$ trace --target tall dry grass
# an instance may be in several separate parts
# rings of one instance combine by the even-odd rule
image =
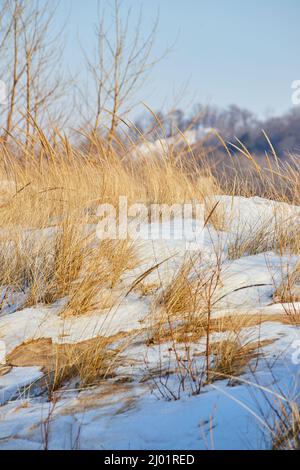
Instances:
[[[9,285],[16,291],[26,292],[27,306],[43,303],[52,303],[61,298],[68,296],[67,313],[76,315],[93,310],[97,304],[97,283],[100,288],[114,289],[126,271],[137,264],[133,246],[127,240],[98,242],[94,234],[97,221],[97,207],[102,203],[111,203],[118,209],[119,196],[127,196],[129,204],[135,202],[155,203],[182,202],[193,200],[203,200],[205,196],[215,191],[216,183],[212,176],[197,167],[192,158],[188,167],[184,168],[181,159],[145,158],[141,161],[133,161],[126,158],[125,146],[120,144],[107,148],[101,139],[93,135],[85,136],[89,144],[82,146],[73,144],[56,130],[50,140],[35,123],[31,123],[34,129],[34,144],[30,148],[21,142],[0,146],[0,207],[1,229],[0,236],[1,252],[0,285]]]
[[[219,230],[226,230],[228,223],[221,206],[215,207],[211,196],[218,194],[252,196],[256,194],[277,201],[300,204],[300,182],[297,164],[284,164],[274,155],[266,160],[266,166],[262,169],[244,147],[237,149],[241,156],[234,159],[228,156],[228,164],[231,168],[231,177],[214,172],[211,164],[205,157],[197,158],[190,149],[188,161],[185,154],[150,156],[133,159],[128,156],[125,144],[108,146],[99,139],[89,135],[87,146],[74,145],[57,131],[51,140],[35,125],[35,144],[30,150],[20,142],[0,147],[0,286],[10,286],[14,291],[26,294],[25,305],[50,304],[61,299],[65,300],[61,314],[70,318],[111,307],[110,299],[114,300],[113,291],[122,287],[122,276],[140,262],[130,241],[98,241],[94,234],[97,221],[97,207],[102,203],[118,205],[120,196],[127,196],[129,204],[137,202],[171,204],[206,200],[206,210],[211,219],[207,222]],[[253,352],[244,347],[238,339],[238,332],[244,328],[243,323],[238,327],[234,338],[213,346],[210,335],[216,330],[212,315],[221,281],[221,257],[216,253],[215,259],[210,266],[195,269],[196,260],[187,260],[167,286],[162,285],[158,296],[154,291],[155,329],[152,333],[152,342],[171,341],[177,362],[181,386],[188,380],[194,393],[198,393],[203,385],[215,377],[239,374]],[[75,347],[65,351],[54,369],[56,388],[68,378],[78,375],[83,383],[92,384],[107,376],[112,355],[103,343],[99,343],[81,352]],[[278,223],[272,233],[267,223],[245,239],[239,233],[229,249],[229,257],[233,259],[248,254],[254,254],[271,249],[299,253],[299,232],[297,223],[293,228]],[[204,371],[197,371],[190,356],[190,347],[200,336],[206,339]],[[239,158],[248,160],[249,170],[241,172],[236,162]],[[177,343],[185,344],[185,355],[183,359],[178,352]],[[163,313],[157,324],[157,312]]]

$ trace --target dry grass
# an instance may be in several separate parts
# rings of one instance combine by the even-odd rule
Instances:
[[[158,297],[155,304],[156,307],[161,307],[167,314],[175,317],[182,314],[193,314],[198,317],[209,311],[216,300],[217,291],[221,284],[221,260],[217,259],[216,264],[212,264],[204,263],[199,255],[197,254],[184,260],[171,281],[166,287],[162,286],[162,292]]]
[[[249,153],[241,149],[256,173],[255,181],[249,180],[246,185],[236,172],[232,181],[218,178],[204,159],[199,162],[191,151],[188,159],[180,155],[148,156],[139,160],[128,159],[126,145],[114,146],[106,154],[100,141],[91,137],[92,145],[76,146],[56,132],[53,140],[47,139],[41,130],[35,127],[35,151],[30,154],[22,143],[0,148],[0,183],[5,181],[0,190],[0,214],[1,222],[0,245],[0,285],[9,286],[12,290],[26,293],[26,305],[49,304],[64,298],[65,302],[61,315],[70,317],[87,314],[103,308],[111,308],[116,300],[115,292],[123,287],[122,281],[126,272],[136,267],[139,262],[134,247],[129,241],[107,240],[99,242],[94,236],[98,205],[102,203],[118,206],[120,196],[127,196],[129,204],[138,202],[171,204],[195,201],[206,202],[206,216],[217,231],[229,229],[224,207],[211,196],[219,194],[253,196],[254,188],[261,187],[260,195],[280,201],[296,203],[300,201],[299,175],[292,167],[270,166],[270,172],[262,171]],[[168,286],[149,285],[145,282],[138,283],[136,288],[142,296],[154,294],[153,311],[153,329],[150,340],[151,344],[167,341],[184,344],[187,352],[191,342],[206,337],[206,380],[214,373],[215,377],[240,374],[245,364],[256,354],[257,345],[242,345],[237,334],[249,324],[259,324],[264,319],[239,316],[224,320],[211,318],[221,281],[221,258],[216,252],[211,266],[202,266],[199,258],[185,260]],[[54,389],[76,375],[83,384],[92,384],[111,374],[118,355],[102,339],[83,347],[79,345],[58,348],[58,353],[48,353],[56,360],[52,367]],[[300,253],[299,225],[282,225],[279,217],[273,232],[267,222],[250,233],[238,233],[228,250],[228,258],[233,259],[274,249],[281,253],[286,251]],[[296,300],[291,287],[298,283],[298,273],[292,275],[285,287],[276,293],[280,301]],[[194,367],[188,361],[184,364],[178,362],[178,369],[193,382]],[[217,344],[210,342],[211,334],[216,331],[231,332],[227,339]],[[278,178],[285,184],[278,184]],[[162,290],[156,295],[157,288]]]
[[[153,381],[156,389],[163,398],[169,400],[179,400],[183,391],[193,395],[201,393],[204,386],[218,380],[227,380],[229,385],[235,385],[238,381],[238,377],[245,372],[246,368],[251,365],[251,372],[253,373],[258,363],[263,347],[271,344],[274,340],[259,341],[259,331],[257,341],[245,341],[244,328],[248,328],[250,323],[254,324],[254,318],[250,321],[244,317],[237,320],[234,318],[221,324],[220,320],[212,325],[209,333],[218,332],[223,329],[224,337],[218,340],[211,338],[209,342],[209,347],[204,351],[199,352],[194,348],[201,337],[206,339],[207,331],[206,325],[202,324],[196,334],[197,330],[193,324],[192,335],[188,333],[184,327],[165,329],[165,334],[155,338],[148,342],[148,346],[158,343],[170,342],[169,352],[170,358],[168,363],[162,357],[158,367],[148,371],[145,380]],[[255,325],[260,325],[260,321],[256,316]]]
[[[51,392],[56,390],[71,380],[74,379],[78,380],[81,386],[88,386],[93,385],[106,378],[112,377],[115,369],[119,363],[119,355],[122,348],[121,341],[124,341],[126,335],[119,335],[111,338],[99,337],[74,344],[56,344],[52,343],[51,339],[41,339],[24,343],[13,350],[7,357],[7,365],[21,367],[30,366],[38,366],[42,367],[46,375],[47,386]],[[112,348],[111,345],[118,340],[119,346]]]
[[[246,232],[242,230],[236,234],[235,238],[228,246],[228,260],[234,260],[238,259],[243,256],[249,256],[254,255],[272,250],[274,248],[275,240],[273,232],[269,229],[270,225],[269,223],[265,223],[257,227],[259,228],[249,231],[248,229]]]
[[[274,292],[274,301],[281,303],[289,303],[298,302],[300,299],[300,263],[298,263],[291,273],[288,273],[287,278]]]
[[[184,166],[180,158],[175,161],[162,158],[146,158],[141,161],[129,161],[123,158],[126,148],[117,147],[114,152],[110,151],[106,156],[99,140],[93,140],[93,153],[74,146],[59,134],[54,135],[55,145],[47,139],[40,129],[37,129],[36,140],[36,154],[29,153],[20,142],[15,148],[1,148],[0,181],[6,182],[5,188],[9,182],[9,191],[0,205],[0,214],[3,228],[19,225],[26,227],[36,227],[41,228],[53,225],[67,216],[79,223],[87,213],[93,221],[98,204],[111,203],[117,208],[120,196],[127,196],[129,204],[137,202],[154,203],[172,203],[196,200],[202,201],[204,197],[215,192],[218,185],[207,169],[201,169],[193,157],[189,157],[189,167]]]
[[[180,267],[174,278],[168,286],[163,291],[157,300],[157,306],[163,306],[163,307],[168,315],[173,315],[185,313],[191,311],[196,312],[200,307],[200,300],[197,294],[196,282],[191,277],[191,270],[193,265],[192,261],[187,261]]]
[[[0,285],[9,286],[11,290],[26,292],[26,306],[52,303],[63,297],[69,297],[68,312],[76,315],[92,310],[97,304],[97,281],[101,292],[117,287],[126,271],[136,266],[138,262],[133,245],[127,241],[102,241],[96,249],[91,238],[86,236],[85,227],[90,227],[90,232],[95,232],[94,224],[98,222],[97,209],[100,203],[111,204],[118,208],[119,196],[127,196],[129,204],[137,202],[155,203],[182,202],[202,199],[216,190],[216,181],[210,174],[197,166],[196,161],[191,158],[188,167],[184,167],[180,159],[149,158],[134,162],[124,158],[127,149],[120,144],[105,154],[101,141],[89,135],[91,145],[75,146],[58,132],[54,132],[54,138],[50,141],[36,124],[32,124],[35,132],[35,152],[30,152],[22,142],[0,147],[0,214],[2,230],[0,236]],[[109,298],[104,303],[109,304]]]
[[[156,203],[173,204],[194,201],[203,201],[206,196],[214,194],[218,187],[216,181],[212,176],[208,176],[197,166],[196,162],[191,164],[191,168],[185,170],[180,159],[175,162],[171,160],[166,160],[162,159],[153,159],[150,164],[144,160],[139,168],[138,173],[144,185],[145,195],[144,202],[151,203]]]
[[[156,327],[152,327],[147,343],[149,347],[169,343],[170,365],[166,365],[162,356],[160,367],[148,371],[147,380],[153,381],[156,389],[163,398],[169,400],[179,400],[183,390],[192,394],[200,394],[204,386],[217,380],[228,380],[230,385],[234,385],[239,382],[238,377],[245,372],[246,368],[251,364],[250,373],[255,373],[259,358],[263,352],[262,348],[272,343],[274,339],[260,340],[260,326],[266,322],[277,322],[289,325],[299,325],[300,319],[299,313],[295,318],[285,314],[268,314],[264,315],[252,314],[238,314],[210,319],[208,329],[208,319],[206,315],[195,317],[187,315],[176,318],[169,318],[165,323],[159,322]],[[206,340],[206,349],[200,352],[194,349],[202,338]],[[257,340],[253,339],[253,334],[245,336],[246,330],[257,332]],[[224,335],[221,339],[212,338],[215,333]],[[204,359],[199,362],[199,356]],[[244,341],[250,336],[249,341]],[[174,380],[169,380],[172,375]]]
[[[294,220],[290,220],[280,224],[277,224],[276,235],[276,250],[281,254],[285,253],[289,253],[299,255],[300,253],[300,228],[299,223]]]
[[[86,297],[94,297],[94,285],[97,274],[102,281],[102,271],[97,269],[94,277],[88,271],[83,277],[79,275],[83,261],[86,257],[83,239],[78,239],[77,226],[96,221],[96,211],[98,204],[102,202],[116,204],[120,195],[128,195],[129,203],[138,201],[171,203],[207,199],[209,205],[211,194],[222,193],[208,166],[202,169],[192,157],[187,166],[178,155],[175,159],[155,158],[147,158],[140,162],[131,162],[118,158],[117,153],[106,156],[98,140],[93,140],[93,155],[87,155],[84,150],[77,148],[59,134],[55,135],[55,146],[49,142],[41,131],[37,129],[37,155],[27,154],[20,143],[18,149],[5,149],[0,170],[7,181],[12,183],[0,208],[0,213],[3,226],[17,231],[16,238],[25,227],[62,227],[62,233],[49,263],[49,254],[43,253],[36,254],[30,249],[25,249],[29,256],[24,255],[21,249],[15,250],[14,257],[18,252],[18,260],[11,264],[6,244],[12,241],[2,242],[3,258],[9,261],[2,264],[1,283],[20,287],[25,277],[30,278],[31,292],[28,303],[33,305],[40,301],[51,302],[62,296],[71,292],[72,297],[78,290],[83,312],[88,310]],[[134,256],[127,242],[115,244],[110,242],[103,242],[102,247],[107,259],[107,265],[112,289],[117,284],[125,271],[135,264]],[[185,281],[183,271],[175,282],[173,290],[177,291],[173,298],[171,292],[165,294],[167,310],[183,309],[183,303],[194,304],[193,309],[198,302],[195,295],[196,288]],[[219,205],[211,216],[211,221],[218,229],[225,228],[224,213]],[[253,246],[248,250],[248,246],[234,247],[235,256],[246,250],[255,252],[259,249],[264,250],[261,237],[256,236],[255,242],[258,248],[254,248],[251,240],[245,244]],[[16,152],[25,152],[26,158],[22,161],[14,157]],[[31,260],[42,260],[25,269]],[[176,290],[176,281],[183,284]],[[85,282],[87,293],[82,295]],[[14,283],[14,277],[20,278]],[[81,309],[71,308],[76,312]]]
[[[111,292],[119,283],[124,273],[138,264],[134,247],[128,240],[117,241],[111,240],[100,241],[96,239],[94,234],[87,235],[82,222],[79,226],[71,217],[66,216],[55,228],[45,231],[28,230],[18,229],[5,233],[1,245],[1,252],[0,285],[9,286],[10,291],[23,292],[26,296],[24,307],[34,306],[38,304],[51,304],[64,297],[68,298],[67,306],[63,309],[63,314],[70,315],[78,315],[88,313],[96,308],[107,308],[114,296]]]
[[[220,231],[225,231],[229,228],[230,224],[230,220],[227,220],[225,208],[224,204],[220,202],[216,196],[212,197],[208,196],[205,201],[205,220],[209,219],[209,223],[213,226],[215,230]]]
[[[146,297],[152,295],[156,293],[160,287],[159,283],[157,282],[144,282],[146,281],[138,283],[134,290],[139,293],[141,297]]]
[[[40,303],[50,304],[63,297],[70,294],[73,284],[77,279],[83,267],[85,260],[88,255],[88,239],[66,218],[63,222],[54,240],[52,249],[47,254],[47,245],[42,245],[40,257],[39,254],[35,257],[29,254],[30,258],[35,259],[38,265],[32,273],[29,285],[29,294],[27,300],[28,306]]]
[[[164,324],[159,323],[151,331],[148,340],[148,344],[161,344],[169,341],[173,339],[176,343],[195,343],[207,335],[207,320],[205,316],[199,317],[197,322],[195,318],[190,322],[188,315],[185,318],[181,318],[181,321],[175,322],[170,326],[169,322]],[[300,314],[293,316],[286,314],[268,314],[264,315],[250,314],[237,314],[233,316],[231,315],[211,319],[210,329],[210,333],[220,333],[231,332],[236,335],[244,328],[253,328],[267,322],[277,322],[286,325],[300,326]]]
[[[70,290],[68,303],[62,312],[62,316],[73,316],[82,315],[93,312],[97,309],[105,309],[113,307],[115,299],[114,289],[121,280],[122,275],[128,270],[133,269],[138,263],[132,243],[127,240],[117,241],[106,240],[100,242],[98,246],[92,251],[84,267],[84,272],[73,282]]]
[[[154,336],[161,336],[161,329],[163,332],[166,324],[168,324],[169,332],[173,344],[175,344],[174,330],[176,331],[178,325],[183,322],[184,325],[191,325],[194,330],[198,330],[200,324],[204,326],[206,339],[206,354],[207,362],[206,367],[208,372],[209,366],[209,352],[211,331],[212,313],[214,307],[218,300],[218,292],[221,285],[222,254],[217,247],[214,254],[216,258],[211,264],[203,263],[201,256],[197,255],[184,262],[173,280],[158,298],[156,304],[162,307],[159,313],[160,319],[159,323],[153,316],[155,326],[157,331],[154,330]]]
[[[99,339],[86,347],[82,348],[78,344],[72,345],[70,347],[57,351],[55,369],[51,375],[52,391],[57,390],[63,384],[73,378],[78,378],[81,386],[89,386],[97,384],[102,380],[113,376],[116,367],[119,350],[107,349],[107,341]]]
[[[228,245],[228,259],[234,260],[246,255],[254,255],[272,250],[277,252],[282,255],[283,253],[300,254],[300,232],[299,227],[294,219],[286,219],[283,217],[279,218],[274,224],[274,217],[259,224],[256,229],[254,226],[251,230],[240,229],[237,233],[234,240]]]
[[[107,240],[101,241],[99,249],[100,255],[107,263],[107,268],[109,271],[109,277],[110,287],[113,288],[120,280],[126,271],[134,269],[139,263],[138,258],[136,254],[136,249],[134,243],[127,239],[128,240]]]
[[[300,450],[300,415],[299,406],[294,401],[282,400],[278,399],[277,404],[269,406],[273,411],[273,415],[274,421],[271,425],[273,430],[272,437],[273,450]]]
[[[244,343],[240,338],[240,334],[230,332],[225,336],[227,337],[219,342],[212,343],[210,352],[213,357],[208,376],[208,381],[211,382],[224,379],[229,379],[229,383],[234,384],[234,378],[239,376],[244,372],[246,367],[253,359],[257,359],[261,353],[261,348],[273,342],[273,340],[269,340]]]

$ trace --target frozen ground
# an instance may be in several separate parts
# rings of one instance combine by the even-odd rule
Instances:
[[[274,289],[281,284],[299,259],[287,253],[283,257],[271,251],[234,260],[226,259],[227,247],[241,229],[244,235],[267,223],[271,228],[276,212],[276,220],[285,223],[298,220],[300,208],[282,205],[258,198],[232,198],[225,196],[214,196],[225,208],[228,225],[226,231],[218,232],[210,226],[205,227],[203,240],[195,240],[202,254],[201,262],[209,265],[216,262],[216,245],[223,246],[221,282],[212,314],[213,318],[231,315],[270,315],[270,320],[258,326],[244,327],[242,331],[243,341],[262,342],[259,357],[253,358],[240,376],[233,381],[226,379],[202,386],[200,392],[196,394],[193,385],[187,385],[178,397],[178,374],[172,374],[160,384],[160,394],[156,379],[145,380],[151,371],[176,367],[173,345],[167,342],[157,345],[147,345],[145,339],[152,302],[152,295],[140,296],[135,290],[126,296],[124,292],[141,273],[158,263],[165,261],[147,277],[147,284],[168,284],[183,261],[191,256],[185,240],[163,240],[139,242],[140,266],[125,275],[120,290],[114,293],[116,300],[112,308],[75,318],[62,318],[59,314],[63,300],[52,306],[22,309],[22,296],[17,296],[14,301],[3,306],[0,316],[0,339],[5,345],[7,355],[25,341],[50,337],[54,343],[75,343],[100,336],[111,336],[123,332],[134,333],[135,337],[126,350],[126,360],[115,377],[89,389],[81,390],[74,384],[57,392],[54,400],[49,402],[42,379],[43,371],[38,367],[6,367],[0,368],[0,449],[78,448],[83,449],[262,449],[271,448],[274,429],[272,409],[288,399],[298,402],[299,389],[300,337],[298,327],[271,317],[286,317],[288,312],[299,313],[300,304],[275,304],[273,298]],[[200,371],[204,366],[205,339],[201,338],[190,345],[194,366]],[[211,343],[217,343],[226,338],[227,332],[212,334]],[[186,353],[185,345],[180,344],[177,351],[183,358]],[[173,390],[177,400],[166,400],[171,397],[167,390]]]

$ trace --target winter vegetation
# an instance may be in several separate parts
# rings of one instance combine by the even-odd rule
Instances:
[[[261,123],[250,113],[235,107],[223,111],[201,106],[188,119],[178,108],[166,114],[147,108],[142,119],[130,120],[136,91],[159,59],[151,57],[157,28],[156,22],[144,37],[141,17],[128,44],[130,21],[116,0],[113,12],[113,28],[109,30],[101,13],[96,31],[96,54],[84,53],[91,97],[72,85],[72,77],[60,77],[60,33],[52,28],[56,13],[55,3],[26,0],[2,0],[0,22],[1,76],[8,77],[8,96],[1,113],[0,172],[0,449],[298,449],[300,445],[299,377],[300,347],[300,186],[298,146],[299,113],[293,113]],[[154,205],[200,204],[204,215],[200,233],[186,233],[180,238],[165,236],[166,224],[161,213],[157,222],[145,218],[138,224],[140,233],[150,228],[161,235],[153,238],[118,236],[103,238],[99,236],[100,206],[114,207],[119,224],[122,217],[119,198],[125,198],[129,207],[137,203],[149,209]],[[64,102],[69,89],[77,96],[66,114]],[[182,220],[172,213],[172,224],[177,229]],[[129,215],[129,227],[140,214]],[[77,113],[78,127],[69,124]]]

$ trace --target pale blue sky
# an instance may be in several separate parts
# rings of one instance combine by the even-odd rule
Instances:
[[[212,103],[222,107],[232,103],[248,108],[263,117],[267,114],[280,114],[291,107],[291,82],[300,78],[300,0],[123,0],[125,6],[132,6],[134,12],[143,5],[145,30],[150,27],[159,9],[160,22],[155,51],[159,55],[169,45],[176,41],[172,51],[152,72],[148,83],[140,93],[139,98],[155,109],[170,105],[182,95],[182,101],[178,104],[187,109],[192,102]],[[60,9],[62,18],[69,16],[66,34],[68,62],[71,68],[79,71],[81,67],[80,49],[77,44],[77,31],[85,48],[93,47],[93,26],[97,17],[97,0],[63,0]],[[110,0],[102,0],[101,4],[109,11]]]

